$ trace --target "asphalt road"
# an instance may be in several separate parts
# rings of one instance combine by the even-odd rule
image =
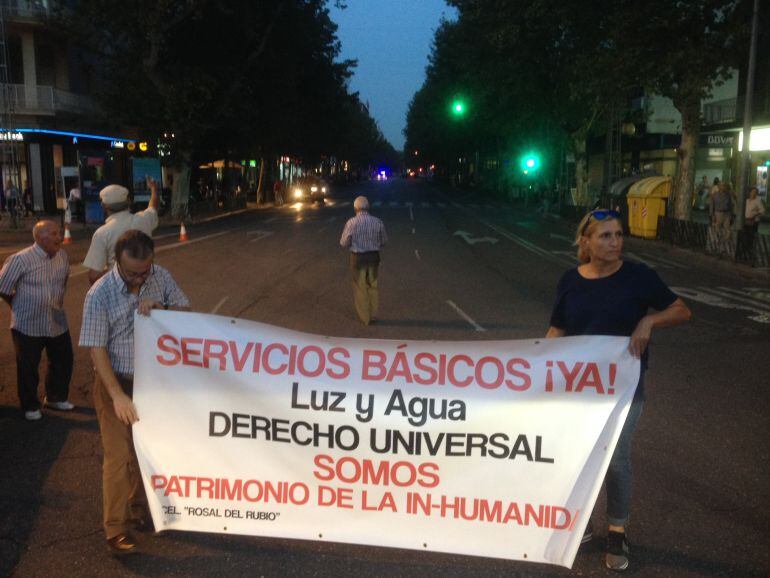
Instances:
[[[465,340],[533,338],[545,333],[557,279],[575,261],[570,241],[573,226],[555,218],[451,193],[432,183],[396,180],[337,191],[326,206],[295,206],[247,212],[188,228],[190,242],[178,244],[176,230],[157,231],[157,261],[171,271],[198,311],[244,318],[317,334],[369,338]],[[695,316],[687,326],[660,330],[653,337],[646,406],[635,438],[634,455],[636,478],[630,532],[634,549],[630,576],[769,576],[768,524],[770,515],[767,407],[770,340],[770,285],[767,277],[654,242],[628,240],[627,255],[650,263],[689,303]],[[92,370],[86,352],[78,350],[70,399],[79,407],[69,414],[46,411],[42,422],[28,424],[21,418],[15,391],[15,368],[9,331],[1,331],[0,344],[0,573],[16,576],[194,576],[256,574],[261,576],[438,575],[454,576],[605,575],[599,539],[581,549],[572,570],[493,559],[327,543],[173,532],[144,538],[142,554],[115,560],[106,550],[101,527],[100,441],[90,393]],[[384,253],[380,271],[381,321],[366,328],[356,320],[351,301],[346,255],[337,242],[357,193],[368,194],[374,214],[384,219],[391,241]],[[87,279],[80,265],[89,241],[83,237],[67,248],[73,267],[66,303],[72,335],[77,339]],[[8,327],[9,309],[0,306],[0,326]],[[601,529],[603,499],[600,495],[595,521]],[[0,246],[0,260],[14,247]]]

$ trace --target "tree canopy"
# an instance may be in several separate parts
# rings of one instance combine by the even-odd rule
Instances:
[[[745,1],[723,0],[655,0],[641,4],[627,0],[599,0],[587,4],[557,0],[447,0],[459,11],[457,20],[443,22],[436,33],[425,81],[410,103],[405,133],[408,150],[419,150],[422,158],[441,164],[474,151],[497,159],[503,167],[523,152],[535,148],[543,155],[543,179],[553,182],[562,152],[570,152],[581,161],[587,137],[605,132],[609,122],[618,121],[608,111],[624,110],[631,97],[647,92],[670,97],[685,119],[700,116],[700,101],[741,57],[746,21],[739,17]],[[460,119],[448,114],[446,105],[459,95],[467,101],[467,114]]]
[[[339,61],[340,43],[336,35],[337,25],[330,19],[326,0],[236,0],[225,2],[214,0],[141,0],[130,2],[115,0],[80,0],[61,17],[72,38],[96,57],[101,84],[97,94],[106,123],[135,129],[140,134],[152,136],[174,131],[177,146],[196,157],[239,157],[261,151],[266,154],[289,154],[312,162],[324,156],[346,155],[361,163],[396,155],[355,93],[351,94],[346,86],[356,61]]]

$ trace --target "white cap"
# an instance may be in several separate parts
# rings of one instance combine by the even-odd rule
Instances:
[[[129,193],[128,189],[119,185],[112,184],[105,187],[100,191],[99,195],[102,202],[106,205],[113,205],[127,202]]]

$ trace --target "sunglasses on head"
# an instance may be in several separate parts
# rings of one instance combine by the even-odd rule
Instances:
[[[581,231],[581,237],[585,232],[592,219],[598,221],[602,221],[608,218],[620,219],[620,214],[614,210],[597,209],[590,212],[588,218],[585,223]]]

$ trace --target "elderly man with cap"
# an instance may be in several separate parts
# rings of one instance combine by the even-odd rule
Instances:
[[[369,214],[369,203],[367,198],[359,195],[354,202],[355,216],[347,221],[340,240],[340,245],[350,249],[350,263],[351,267],[354,297],[354,305],[358,316],[365,325],[376,321],[378,310],[378,268],[380,260],[379,250],[387,241],[387,236],[383,222],[379,219]]]
[[[45,404],[51,408],[65,411],[72,410],[74,406],[67,400],[73,368],[73,351],[64,306],[64,296],[69,275],[69,263],[67,255],[61,248],[62,239],[60,226],[55,221],[41,220],[33,228],[34,244],[8,257],[0,273],[0,297],[11,306],[11,332],[16,355],[18,395],[25,418],[31,422],[42,418],[37,392],[39,383],[39,366],[43,349],[47,356],[47,369],[45,383],[46,395]]]
[[[100,191],[100,198],[107,217],[105,224],[98,228],[93,235],[89,250],[83,263],[89,270],[88,277],[91,284],[95,283],[115,262],[115,254],[114,250],[117,239],[125,232],[132,229],[139,230],[151,237],[152,232],[158,225],[158,216],[157,211],[159,204],[158,190],[157,183],[149,176],[146,181],[151,192],[151,196],[147,209],[133,214],[129,210],[128,191],[125,187],[118,185],[108,185]]]

